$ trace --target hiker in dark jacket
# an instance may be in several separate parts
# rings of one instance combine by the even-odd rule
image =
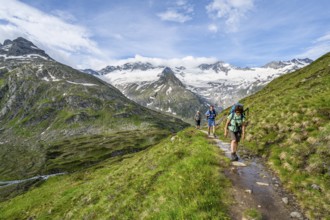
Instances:
[[[228,116],[224,131],[224,134],[226,138],[228,133],[229,132],[231,140],[231,157],[232,161],[236,161],[239,159],[236,152],[237,152],[237,148],[238,144],[241,139],[244,140],[245,132],[245,119],[242,114],[243,114],[243,108],[240,106],[236,106],[235,111]]]
[[[215,110],[213,105],[211,105],[210,108],[205,114],[207,118],[208,122],[208,134],[210,137],[210,132],[212,126],[213,129],[213,136],[216,137],[215,134],[215,119],[217,115],[217,112]]]
[[[196,125],[196,129],[200,129],[201,117],[200,111],[197,111],[194,117],[194,118]]]

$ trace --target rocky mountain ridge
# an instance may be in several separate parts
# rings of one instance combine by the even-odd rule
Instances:
[[[140,62],[124,63],[123,65],[109,66],[98,71],[99,77],[113,85],[122,91],[126,96],[142,105],[155,109],[160,107],[151,105],[147,106],[148,102],[139,98],[143,95],[143,88],[151,85],[159,80],[164,69],[170,68],[176,77],[185,88],[194,94],[198,99],[203,100],[203,105],[212,104],[222,108],[230,105],[245,97],[258,91],[271,81],[276,78],[282,75],[301,68],[313,61],[307,58],[305,59],[293,59],[289,61],[284,61],[272,62],[260,67],[246,67],[242,68],[231,65],[222,61],[218,61],[214,63],[206,64],[201,64],[194,66],[172,66],[154,65],[148,62]],[[171,102],[172,108],[183,100],[179,99],[175,102]],[[159,93],[158,87],[153,89]],[[196,111],[198,106],[194,106]]]
[[[3,45],[0,45],[0,60],[8,60],[12,59],[21,60],[32,58],[39,58],[47,60],[52,60],[52,58],[42,50],[35,46],[32,42],[25,39],[21,37],[18,38],[12,41],[8,39],[4,41]]]
[[[185,85],[177,78],[174,72],[169,68],[167,67],[158,75],[159,79],[151,83],[140,84],[136,83],[129,84],[124,87],[119,86],[118,88],[123,91],[126,96],[131,99],[142,105],[152,109],[160,111],[177,116],[186,120],[192,122],[193,117],[197,110],[206,111],[207,107],[207,103],[205,99],[204,99],[187,89]]]

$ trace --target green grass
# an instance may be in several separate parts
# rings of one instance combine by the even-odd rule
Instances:
[[[240,144],[240,148],[246,150],[250,153],[268,158],[268,163],[272,169],[278,173],[285,186],[295,194],[309,218],[314,219],[320,219],[330,216],[330,112],[330,52],[308,66],[292,73],[284,75],[274,80],[259,92],[240,101],[246,106],[250,108],[250,114],[247,119],[249,123],[246,134],[246,141]],[[224,124],[222,124],[221,133],[223,129]],[[316,185],[319,187],[311,187]]]
[[[140,152],[123,156],[120,160],[109,159],[90,168],[69,175],[52,177],[40,186],[33,189],[24,194],[14,198],[9,201],[0,203],[0,219],[27,219],[31,217],[39,219],[229,219],[228,214],[229,197],[228,192],[229,183],[222,173],[223,168],[228,166],[228,160],[221,156],[220,150],[208,141],[203,134],[193,129],[187,129],[176,135],[175,141],[171,141],[170,136],[157,145]]]
[[[243,215],[246,220],[260,220],[262,219],[262,215],[261,214],[258,210],[254,209],[248,209],[244,211]]]
[[[149,147],[157,143],[171,133],[169,131],[156,129],[148,129],[146,130],[137,130],[116,132],[100,135],[86,135],[78,137],[69,138],[55,142],[51,142],[41,141],[33,145],[20,144],[20,145],[5,146],[0,149],[0,156],[2,163],[0,170],[0,180],[24,179],[39,174],[44,174],[64,172],[70,172],[77,171],[101,162],[106,159],[139,151]]]
[[[0,87],[4,85],[5,84],[5,80],[1,78],[0,79]]]

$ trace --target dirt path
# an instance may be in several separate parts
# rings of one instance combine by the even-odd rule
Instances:
[[[236,202],[231,208],[231,218],[237,220],[241,220],[243,212],[248,209],[254,209],[262,214],[262,219],[267,220],[305,219],[302,214],[293,196],[284,190],[278,178],[261,163],[259,159],[245,160],[241,158],[238,162],[232,162],[230,169],[225,172],[226,176],[231,180],[233,186],[232,193]],[[226,156],[230,158],[230,143],[225,143],[216,138],[212,138],[221,149],[225,152]]]

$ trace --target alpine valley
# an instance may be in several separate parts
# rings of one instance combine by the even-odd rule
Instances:
[[[77,170],[96,164],[105,159],[138,151],[158,142],[162,138],[173,132],[180,130],[188,125],[179,119],[164,115],[141,106],[128,99],[117,89],[96,77],[89,75],[57,62],[31,42],[23,38],[18,38],[12,41],[7,39],[0,47],[0,157],[1,161],[0,174],[0,180],[7,180],[28,178],[38,174],[50,174]]]
[[[205,110],[207,106],[213,104],[220,110],[229,106],[241,99],[258,91],[274,79],[284,74],[289,73],[310,64],[313,60],[307,59],[295,59],[287,61],[277,61],[271,62],[261,67],[245,68],[237,67],[221,61],[213,63],[205,63],[187,66],[155,65],[149,62],[130,62],[119,65],[110,65],[98,71],[87,69],[81,71],[91,74],[96,75],[103,80],[113,85],[129,98],[146,107],[179,116],[184,119],[192,119],[197,110]]]
[[[192,66],[168,66],[139,62],[107,67],[99,71],[89,70],[85,73],[57,62],[31,42],[21,37],[0,43],[0,219],[170,219],[240,219],[246,215],[251,219],[262,219],[266,212],[261,212],[258,206],[267,207],[264,202],[258,203],[253,199],[257,192],[254,187],[260,187],[266,193],[271,187],[280,193],[286,190],[295,195],[298,202],[297,207],[290,195],[287,205],[281,198],[266,197],[271,209],[274,202],[281,203],[286,214],[283,218],[271,217],[271,219],[305,219],[299,210],[309,219],[329,219],[330,183],[330,151],[329,146],[330,120],[329,94],[330,74],[330,52],[309,65],[310,59],[296,59],[289,61],[273,62],[259,68],[240,68],[221,62]],[[239,145],[239,155],[247,167],[256,163],[253,156],[261,156],[263,160],[282,181],[273,178],[266,184],[263,172],[247,173],[253,182],[249,182],[250,192],[237,183],[242,182],[245,167],[235,168],[222,150],[214,144],[214,140],[177,117],[189,120],[197,109],[207,108],[207,104],[215,104],[222,107],[237,101],[242,97],[240,101],[251,110],[247,119],[246,140]],[[246,208],[236,215],[231,208],[237,209],[243,202],[235,198],[235,190],[248,199]],[[221,130],[217,128],[216,135],[227,142]],[[228,173],[235,175],[236,182],[228,178]],[[226,117],[225,110],[218,117]],[[260,178],[262,185],[257,183]]]

